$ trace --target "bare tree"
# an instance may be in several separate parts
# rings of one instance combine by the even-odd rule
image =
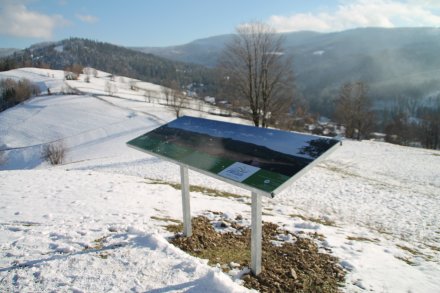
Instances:
[[[350,82],[344,84],[340,90],[339,96],[336,100],[336,107],[335,114],[337,121],[346,127],[345,135],[349,138],[355,138],[359,140],[363,137],[365,137],[372,126],[373,122],[373,114],[371,110],[371,101],[367,95],[367,87],[363,82],[359,81],[354,83]]]
[[[390,122],[389,120],[384,128],[386,135],[386,141],[397,144],[406,145],[410,142],[410,136],[408,119],[408,115],[403,112],[397,112],[392,115]]]
[[[17,81],[9,78],[0,80],[0,111],[6,109],[22,102],[28,99],[33,96],[40,94],[40,89],[37,85],[32,83],[30,80],[23,78]]]
[[[84,74],[86,75],[85,80],[85,82],[89,83],[92,76],[96,78],[97,78],[98,74],[97,70],[93,68],[89,67],[87,67],[83,69]]]
[[[89,67],[87,67],[83,69],[83,73],[85,74],[85,79],[83,80],[87,83],[90,83],[90,80],[93,73],[93,69]]]
[[[62,164],[65,159],[66,153],[67,152],[66,148],[62,142],[58,142],[56,143],[52,143],[44,145],[42,151],[42,159],[48,162],[52,165],[55,165]]]
[[[171,99],[170,107],[173,109],[175,113],[177,118],[180,117],[182,109],[186,107],[188,103],[188,98],[184,92],[180,91],[174,91],[174,93]]]
[[[6,163],[7,161],[6,156],[4,151],[0,151],[0,166]]]
[[[177,118],[180,117],[181,112],[183,108],[187,106],[188,101],[188,97],[186,95],[180,88],[177,82],[175,81],[171,81],[173,82],[168,82],[168,87],[163,87],[163,92],[165,96],[167,103],[167,104],[175,113]]]
[[[130,89],[134,91],[136,91],[140,88],[137,87],[137,82],[133,80],[130,80],[129,85],[130,83]]]
[[[425,148],[436,149],[440,149],[440,94],[430,107],[424,107],[421,114],[422,122],[420,126],[421,130],[419,134],[422,144]]]
[[[237,97],[246,99],[251,113],[251,117],[256,127],[257,126],[267,127],[270,122],[275,120],[278,115],[283,112],[288,112],[294,92],[294,88],[292,66],[291,60],[286,55],[282,45],[284,40],[281,35],[276,33],[269,25],[259,22],[254,22],[236,27],[236,33],[232,40],[227,44],[220,61],[220,66],[224,71],[224,77],[223,81],[231,92]]]
[[[162,91],[164,96],[165,96],[166,104],[169,105],[171,98],[173,94],[173,88],[172,90],[171,86],[167,86],[169,87],[162,87]]]
[[[147,102],[151,103],[151,99],[153,94],[153,91],[148,89],[145,89],[144,92],[145,102],[149,101]]]
[[[110,96],[117,92],[117,88],[113,82],[107,80],[105,84],[105,90]]]
[[[70,72],[74,73],[77,78],[82,72],[83,74],[83,66],[78,64],[72,64],[72,65],[65,68],[64,71],[69,72]]]

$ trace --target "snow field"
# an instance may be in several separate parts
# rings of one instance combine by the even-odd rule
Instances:
[[[89,171],[35,170],[0,172],[2,196],[0,224],[1,246],[0,274],[1,278],[0,287],[7,291],[66,291],[74,289],[78,292],[91,292],[104,291],[115,292],[128,291],[143,292],[150,290],[180,291],[186,289],[216,292],[247,292],[217,270],[208,266],[205,261],[191,257],[168,243],[158,232],[163,222],[150,219],[154,216],[180,218],[180,192],[167,185],[156,185],[146,189],[146,182],[137,177],[107,174]],[[231,205],[224,199],[220,198],[208,202],[213,205],[220,206]],[[193,206],[195,214],[206,205],[206,201],[195,201]],[[17,201],[18,186],[21,197]]]
[[[80,292],[101,291],[202,292],[216,290],[220,292],[241,292],[246,290],[215,269],[207,266],[205,261],[192,258],[167,243],[164,237],[170,236],[161,226],[168,224],[164,218],[181,219],[180,192],[168,185],[155,183],[148,179],[180,183],[179,167],[127,147],[125,142],[175,118],[173,112],[161,104],[160,86],[136,81],[139,91],[129,90],[130,79],[117,77],[113,82],[118,92],[108,97],[104,87],[110,75],[101,71],[86,84],[82,75],[79,81],[63,81],[63,74],[57,71],[25,68],[4,73],[19,78],[23,76],[46,83],[58,83],[60,88],[67,86],[80,90],[83,95],[57,95],[36,97],[0,114],[0,149],[6,149],[8,160],[0,172],[0,291],[68,291]],[[341,265],[348,271],[345,292],[440,292],[440,152],[403,147],[384,143],[344,141],[341,147],[274,199],[263,198],[263,220],[278,223],[293,233],[324,235],[319,247],[341,259]],[[235,199],[209,196],[201,193],[191,193],[192,215],[206,214],[208,210],[228,213],[232,217],[238,214],[250,220],[250,200],[248,192],[200,174],[190,171],[190,184],[231,192],[242,196]],[[67,162],[62,166],[51,167],[40,160],[41,144],[61,140],[68,146]],[[185,114],[248,124],[236,118],[220,117],[207,114],[211,106],[183,110]],[[141,89],[154,91],[157,99],[148,104]]]

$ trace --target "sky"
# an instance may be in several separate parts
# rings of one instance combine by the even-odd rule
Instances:
[[[60,40],[71,37],[79,37],[126,46],[163,46],[180,45],[199,39],[217,35],[233,33],[236,27],[252,21],[266,22],[279,32],[285,32],[307,30],[322,32],[331,32],[362,27],[440,27],[440,0],[271,0],[98,0],[0,0],[0,48],[26,48],[35,43]]]

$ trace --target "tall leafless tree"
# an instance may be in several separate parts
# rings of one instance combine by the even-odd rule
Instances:
[[[283,48],[283,37],[275,32],[269,25],[259,22],[255,22],[242,25],[236,28],[236,33],[231,41],[227,44],[220,61],[220,68],[224,70],[224,80],[227,87],[226,90],[238,98],[243,98],[247,100],[253,122],[257,126],[267,127],[272,122],[276,120],[280,113],[289,111],[294,92],[293,73],[291,60],[287,57]]]
[[[367,87],[361,80],[356,82],[348,82],[343,85],[340,90],[339,96],[336,100],[336,112],[335,114],[337,121],[346,127],[345,134],[347,138],[355,138],[359,140],[367,135],[373,124],[373,114],[371,110],[371,101],[367,94]]]
[[[182,110],[182,109],[186,107],[188,102],[188,99],[185,93],[181,91],[177,90],[174,90],[170,101],[170,106],[173,110],[175,113],[177,118],[179,118],[181,114]]]
[[[96,74],[93,72],[96,72],[96,69],[89,67],[87,67],[83,69],[83,73],[85,74],[85,82],[90,83],[91,78],[92,76],[96,77],[97,76],[97,72]]]
[[[433,102],[429,107],[425,107],[422,111],[421,116],[422,122],[420,126],[421,130],[420,133],[422,145],[426,148],[435,149],[440,149],[440,94]]]
[[[111,96],[115,94],[118,90],[115,84],[112,82],[111,81],[107,80],[105,84],[105,90],[108,94],[109,95]]]
[[[172,89],[167,87],[162,87],[162,91],[163,95],[165,98],[166,105],[169,105],[169,103],[171,99],[171,97],[173,93]]]
[[[179,85],[176,81],[168,81],[167,83],[166,81],[167,87],[162,87],[164,96],[165,96],[167,105],[175,112],[177,118],[180,117],[182,109],[187,106],[188,100],[187,96],[186,95],[181,89]]]
[[[149,89],[145,89],[144,92],[145,102],[151,103],[151,99],[153,95],[153,91]]]

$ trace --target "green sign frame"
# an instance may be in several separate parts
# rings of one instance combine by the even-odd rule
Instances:
[[[283,190],[294,180],[300,176],[317,162],[325,157],[338,146],[340,141],[332,138],[311,135],[231,123],[187,116],[183,116],[127,142],[128,146],[207,175],[243,188],[272,198]]]

